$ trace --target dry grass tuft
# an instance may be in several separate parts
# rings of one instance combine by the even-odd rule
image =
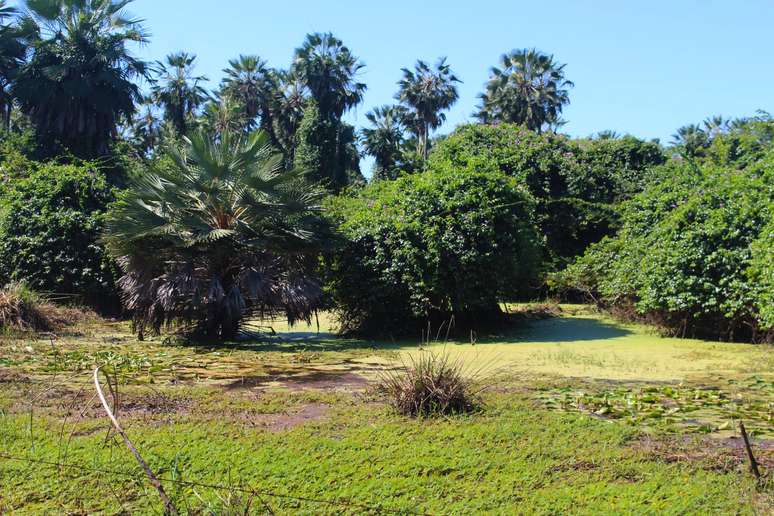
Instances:
[[[53,328],[43,308],[44,301],[41,296],[21,283],[12,283],[0,290],[0,329],[15,331],[49,331]]]
[[[458,359],[451,359],[447,353],[436,353],[425,351],[417,357],[409,356],[402,368],[383,373],[378,385],[378,391],[385,396],[391,406],[400,414],[413,417],[424,417],[436,415],[452,415],[472,412],[482,406],[480,381],[477,376],[467,374],[463,362]]]
[[[82,322],[96,316],[88,311],[78,308],[58,306],[50,302],[43,296],[21,283],[10,283],[0,290],[0,331],[37,332],[44,332],[53,331]]]

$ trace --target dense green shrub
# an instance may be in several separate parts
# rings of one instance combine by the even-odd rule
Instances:
[[[756,292],[755,305],[760,317],[762,327],[770,331],[774,328],[774,219],[763,230],[760,237],[753,247],[753,256],[750,271],[750,279]],[[774,206],[770,206],[770,212],[774,214]],[[768,339],[773,337],[769,334]]]
[[[537,222],[547,241],[548,258],[558,267],[570,259],[580,254],[591,244],[613,234],[619,226],[619,216],[614,204],[629,197],[641,189],[646,170],[664,161],[659,145],[631,137],[609,140],[585,140],[578,142],[550,133],[540,134],[517,125],[502,124],[497,126],[471,125],[461,127],[437,145],[430,157],[430,165],[465,166],[482,163],[493,166],[524,184],[536,199]]]
[[[425,173],[403,177],[397,180],[372,183],[356,194],[334,198],[329,205],[330,216],[338,223],[345,240],[340,251],[328,262],[329,291],[340,312],[343,330],[380,334],[410,333],[429,320],[438,323],[454,316],[460,325],[477,317],[491,316],[499,311],[498,302],[504,298],[520,294],[535,284],[539,265],[540,245],[533,223],[533,203],[531,197],[516,180],[482,165],[459,167],[436,163]]]
[[[82,301],[101,309],[112,310],[118,306],[114,286],[114,269],[99,240],[103,225],[104,210],[113,197],[113,191],[101,173],[91,166],[41,164],[25,178],[8,183],[0,196],[0,278],[2,282],[21,281],[38,291],[75,295]]]
[[[753,339],[772,323],[767,318],[770,290],[764,283],[770,275],[766,262],[770,262],[774,249],[765,235],[764,227],[773,217],[774,189],[765,164],[740,171],[708,164],[698,166],[677,160],[659,169],[646,190],[629,203],[625,211],[623,228],[617,236],[593,246],[581,259],[554,278],[557,288],[569,288],[586,293],[600,303],[618,310],[633,310],[632,314],[649,319],[678,334],[728,339],[738,338]],[[750,271],[751,259],[759,265]]]
[[[580,152],[576,151],[577,158],[581,164],[578,171],[568,178],[571,193],[579,197],[589,200],[613,203],[626,200],[642,191],[648,176],[647,171],[656,166],[661,165],[666,161],[665,153],[658,143],[651,141],[645,141],[629,135],[618,138],[597,138],[573,141]]]

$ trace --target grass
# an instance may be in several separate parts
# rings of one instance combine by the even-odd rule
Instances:
[[[757,434],[755,449],[766,468],[774,465],[774,449],[764,441],[774,437],[770,403],[774,387],[771,348],[658,338],[641,327],[621,326],[574,307],[564,307],[565,317],[531,320],[497,336],[480,337],[475,341],[417,345],[406,342],[371,342],[335,339],[329,332],[331,321],[321,320],[321,335],[313,328],[289,328],[275,321],[276,337],[215,348],[182,346],[160,340],[137,343],[124,323],[84,322],[73,332],[51,341],[9,336],[0,338],[0,453],[37,460],[75,464],[99,473],[0,458],[0,511],[22,514],[96,512],[159,512],[158,498],[119,439],[106,438],[107,423],[90,386],[90,369],[95,362],[106,363],[120,377],[120,420],[180,508],[190,513],[264,512],[264,501],[277,513],[367,513],[381,509],[403,513],[520,512],[527,508],[536,513],[761,513],[771,509],[771,486],[756,487],[746,471],[743,453],[731,427],[720,428],[728,417],[744,417]],[[417,420],[398,416],[371,389],[382,371],[412,357],[443,349],[475,370],[490,369],[493,385],[484,395],[484,407],[473,415]],[[226,489],[181,484],[175,481],[223,485]],[[236,488],[263,491],[262,501]]]

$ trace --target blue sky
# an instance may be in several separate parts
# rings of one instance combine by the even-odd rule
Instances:
[[[199,70],[209,76],[214,88],[228,59],[243,53],[257,53],[273,66],[285,68],[307,32],[334,31],[367,65],[361,78],[369,87],[364,103],[348,118],[357,125],[365,124],[365,114],[371,107],[391,102],[402,67],[411,66],[418,57],[429,61],[445,55],[463,83],[460,87],[460,100],[449,114],[444,133],[470,118],[490,68],[502,53],[514,48],[533,47],[554,55],[559,62],[567,63],[566,76],[576,84],[564,116],[569,122],[563,130],[576,137],[607,129],[667,141],[677,127],[717,114],[736,116],[753,114],[756,109],[774,110],[774,0],[690,0],[650,1],[564,0],[549,2],[506,0],[452,0],[330,1],[296,0],[291,2],[254,0],[137,0],[129,6],[132,13],[143,18],[152,35],[151,43],[137,53],[148,59],[159,59],[170,52],[184,49],[199,55]]]

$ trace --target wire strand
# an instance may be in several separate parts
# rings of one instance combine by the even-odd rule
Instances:
[[[230,491],[235,491],[256,496],[262,496],[322,504],[333,506],[355,508],[381,513],[404,514],[408,513],[429,516],[429,513],[372,506],[347,500],[330,500],[278,493],[237,486],[229,486],[177,479],[159,478],[160,481],[187,486]],[[56,462],[15,456],[0,452],[0,459],[19,462],[23,462],[60,468],[73,469],[91,473],[109,474],[129,478],[136,478],[135,474],[122,471],[96,468],[91,468],[76,464]]]

